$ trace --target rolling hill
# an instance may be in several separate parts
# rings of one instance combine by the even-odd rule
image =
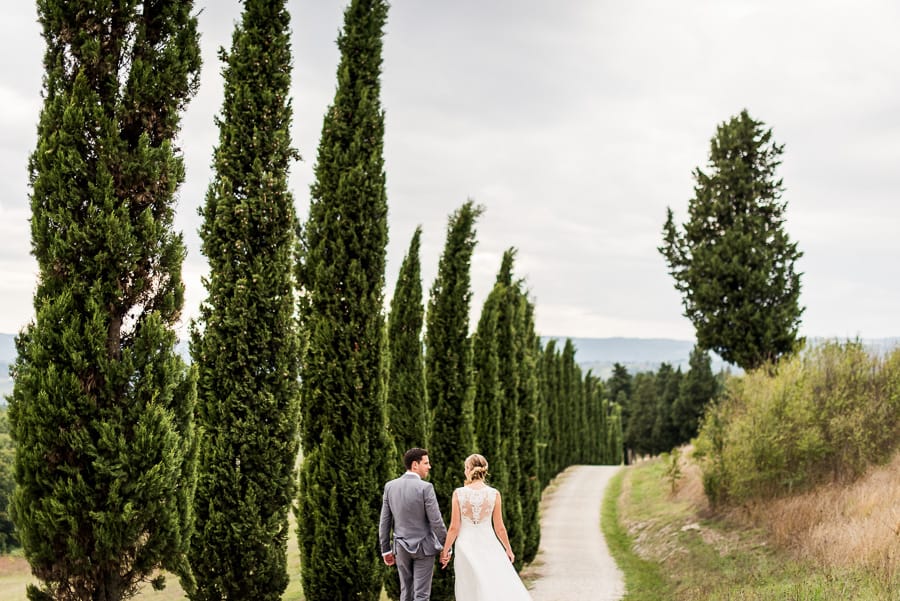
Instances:
[[[631,338],[622,337],[596,338],[571,337],[576,350],[576,361],[584,371],[591,370],[598,376],[605,379],[611,374],[614,363],[619,362],[632,374],[644,371],[655,371],[663,361],[686,372],[688,361],[694,342],[690,340]],[[7,395],[12,389],[12,381],[9,375],[9,366],[16,358],[13,334],[0,334],[0,395]],[[863,341],[874,353],[882,354],[900,345],[900,338],[863,339]],[[714,372],[729,368],[734,372],[741,371],[724,362],[721,358],[712,354],[712,367]],[[556,340],[560,349],[567,337],[555,336],[544,336],[541,340],[545,346],[550,339]],[[178,351],[185,359],[189,360],[186,342],[178,345]],[[824,339],[812,339],[813,344]]]

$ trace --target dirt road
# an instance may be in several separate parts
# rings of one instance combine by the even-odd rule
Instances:
[[[620,601],[625,591],[623,576],[610,555],[600,528],[600,518],[602,498],[609,480],[621,467],[615,466],[573,466],[564,471],[545,493],[542,506],[540,549],[536,559],[523,576],[534,583],[530,591],[533,601]]]

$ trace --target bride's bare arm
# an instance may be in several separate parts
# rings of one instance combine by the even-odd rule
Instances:
[[[460,527],[460,509],[456,491],[454,491],[452,496],[451,515],[451,519],[444,545],[440,555],[440,561],[443,568],[449,563],[451,549],[458,535]]]
[[[515,556],[511,548],[506,528],[503,522],[501,504],[501,496],[498,490],[492,514],[493,529],[496,535],[502,544],[510,561],[514,563]]]

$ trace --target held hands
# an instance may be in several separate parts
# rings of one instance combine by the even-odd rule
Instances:
[[[452,553],[452,549],[446,547],[441,551],[439,560],[441,565],[442,569],[446,568],[450,561]]]

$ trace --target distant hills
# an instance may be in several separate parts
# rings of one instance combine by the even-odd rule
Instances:
[[[619,362],[632,374],[644,371],[656,371],[664,361],[685,372],[688,368],[688,361],[694,342],[686,340],[613,337],[609,338],[581,338],[571,337],[576,350],[576,361],[584,371],[591,370],[599,377],[605,379],[609,377],[614,363]],[[9,366],[15,359],[14,335],[0,333],[0,397],[12,391],[12,381],[9,375]],[[862,341],[875,353],[882,354],[900,345],[900,338],[863,339]],[[729,365],[716,355],[712,354],[712,368],[715,373],[725,368],[735,372],[741,371]],[[560,349],[567,337],[546,336],[541,338],[544,346],[552,339],[556,341]],[[177,350],[185,359],[189,360],[186,343],[180,343]],[[824,339],[812,339],[813,344]],[[0,403],[6,401],[0,398]]]
[[[614,363],[620,363],[632,374],[647,371],[656,371],[662,363],[668,363],[675,368],[681,367],[683,372],[688,369],[690,354],[695,342],[688,340],[611,337],[612,338],[571,338],[576,350],[576,361],[584,371],[592,370],[594,374],[603,379],[607,379],[611,374]],[[729,366],[721,358],[712,354],[712,370],[716,372]],[[550,339],[556,340],[559,349],[565,343],[566,337],[542,336],[542,343],[545,347]]]

